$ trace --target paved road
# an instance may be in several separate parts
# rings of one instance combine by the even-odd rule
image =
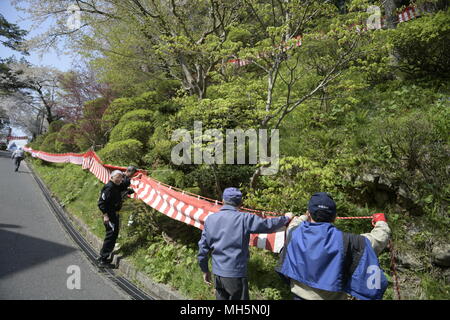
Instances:
[[[129,296],[104,276],[91,264],[65,231],[53,213],[25,163],[23,161],[18,172],[14,172],[13,164],[8,153],[0,151],[0,299],[93,299],[110,300],[129,299]],[[80,271],[80,289],[68,289],[67,284],[69,277],[74,275],[73,271],[67,273],[69,266],[78,266]],[[68,281],[73,284],[77,282]]]

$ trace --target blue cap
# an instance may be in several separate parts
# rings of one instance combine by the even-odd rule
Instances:
[[[224,202],[230,203],[235,205],[239,205],[241,203],[242,199],[242,194],[240,190],[236,188],[232,187],[228,188],[226,188],[223,193],[223,198]]]
[[[319,192],[314,194],[313,195],[308,204],[308,210],[311,214],[315,213],[320,210],[327,213],[331,216],[335,216],[336,214],[336,204],[335,202],[329,194],[325,192]]]

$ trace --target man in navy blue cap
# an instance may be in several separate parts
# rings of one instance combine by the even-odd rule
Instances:
[[[336,204],[330,195],[324,192],[314,193],[309,202],[307,214],[294,218],[288,227],[286,244],[280,256],[280,261],[276,270],[290,285],[294,298],[298,300],[340,300],[347,299],[349,295],[363,300],[381,299],[387,286],[387,281],[379,265],[377,256],[387,245],[391,233],[383,213],[374,214],[372,222],[374,228],[370,233],[359,235],[342,232],[332,224],[336,218]]]
[[[198,260],[200,267],[204,274],[204,281],[211,285],[211,274],[208,267],[208,254],[212,251],[212,271],[215,275],[214,278],[217,300],[248,300],[249,296],[247,276],[247,264],[249,257],[249,246],[250,234],[255,233],[271,233],[288,224],[292,216],[292,212],[281,217],[265,219],[253,214],[242,212],[238,210],[242,203],[242,194],[238,188],[226,188],[223,193],[223,200],[224,204],[219,212],[210,215],[206,220],[199,244]]]

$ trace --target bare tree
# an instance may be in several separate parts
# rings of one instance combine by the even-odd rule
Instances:
[[[75,69],[60,74],[58,78],[58,83],[60,87],[59,95],[61,107],[60,109],[60,113],[64,118],[65,120],[72,121],[79,120],[83,114],[83,108],[87,102],[100,98],[104,98],[106,106],[114,99],[114,93],[108,84],[98,82],[98,77],[94,70],[88,65],[79,64]]]
[[[134,54],[130,58],[142,57],[142,71],[149,71],[155,69],[164,72],[170,77],[181,81],[187,90],[201,98],[205,97],[208,84],[209,72],[224,58],[217,54],[220,48],[227,38],[229,26],[238,21],[242,0],[178,1],[174,0],[25,0],[29,5],[23,8],[37,24],[41,23],[49,17],[53,17],[56,24],[46,32],[28,41],[27,44],[30,49],[37,49],[46,50],[50,47],[55,48],[62,39],[68,39],[67,43],[80,48],[94,42],[96,50],[104,54],[124,55],[109,44],[107,37],[94,39],[94,35],[109,33],[112,27],[121,24],[134,32],[138,33],[141,43],[134,48]],[[74,5],[82,14],[81,22],[78,29],[71,29],[67,27],[68,11]],[[212,43],[207,43],[210,35],[216,37]],[[13,1],[19,7],[20,1]]]
[[[17,92],[15,93],[3,98],[0,102],[0,108],[4,109],[11,123],[12,124],[23,129],[28,132],[34,137],[41,134],[45,128],[44,129],[45,110],[40,102],[32,96],[21,92]]]
[[[12,87],[26,95],[32,95],[34,98],[39,100],[45,111],[45,116],[48,123],[50,123],[61,118],[61,116],[58,111],[59,106],[57,102],[58,86],[58,78],[61,74],[58,70],[47,67],[35,67],[23,62],[15,62],[9,64],[11,72],[9,79],[5,79],[6,82],[10,81],[12,83]]]

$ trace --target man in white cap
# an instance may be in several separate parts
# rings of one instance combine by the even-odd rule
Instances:
[[[118,212],[120,209],[122,200],[121,193],[121,185],[123,178],[123,174],[121,170],[116,170],[111,173],[109,182],[102,188],[98,204],[99,209],[103,212],[103,220],[106,232],[104,242],[100,252],[100,256],[98,260],[100,267],[109,267],[111,262],[108,258],[114,249],[115,244],[119,233],[119,217]]]

